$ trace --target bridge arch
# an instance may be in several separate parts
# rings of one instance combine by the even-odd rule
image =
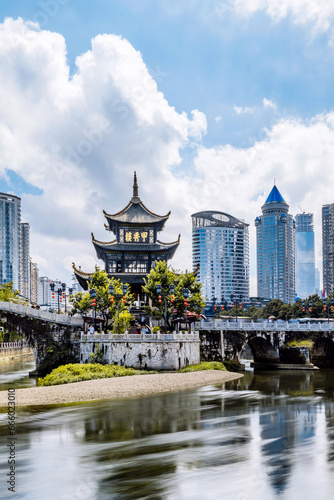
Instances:
[[[247,337],[244,345],[248,345],[252,353],[255,363],[279,363],[280,359],[278,350],[274,348],[270,341],[266,336],[260,335],[247,336]]]

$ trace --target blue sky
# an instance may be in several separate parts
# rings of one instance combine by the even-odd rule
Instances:
[[[189,197],[185,194],[184,218],[181,228],[176,221],[171,223],[170,235],[179,229],[186,239],[190,239],[190,230],[185,228],[190,211],[197,211],[196,199],[205,198],[206,208],[218,209],[246,219],[254,231],[253,218],[271,189],[274,176],[280,190],[296,213],[300,204],[308,211],[317,212],[316,221],[319,226],[321,204],[333,201],[326,185],[315,188],[314,182],[322,161],[323,169],[331,171],[329,148],[331,144],[333,99],[334,63],[333,24],[334,8],[324,8],[327,0],[281,0],[265,0],[262,4],[255,0],[188,0],[167,2],[162,0],[98,0],[93,3],[87,0],[47,0],[43,1],[3,0],[0,4],[0,19],[21,17],[25,22],[38,22],[42,31],[61,34],[64,40],[71,77],[77,74],[76,58],[92,50],[91,40],[102,34],[117,34],[130,43],[134,51],[140,51],[143,63],[167,102],[170,110],[174,108],[180,122],[184,112],[191,121],[191,112],[196,109],[206,118],[206,126],[202,125],[201,139],[183,135],[170,159],[161,168],[161,186],[165,186],[166,204],[174,202],[168,190],[169,183],[178,182],[180,192],[189,188]],[[47,221],[39,226],[34,209],[38,198],[51,197],[45,186],[46,180],[31,159],[29,171],[22,158],[11,161],[2,157],[1,190],[28,196],[21,209],[38,234],[46,231]],[[96,164],[97,157],[102,162],[103,152],[94,150],[94,155],[84,159],[76,174],[84,176],[90,168],[95,169],[95,179],[106,174]],[[129,183],[134,168],[145,178],[144,158],[128,162],[124,168],[125,178]],[[51,250],[48,258],[36,251],[37,245],[32,242],[32,248],[45,273],[50,264]],[[184,264],[191,267],[189,242],[180,253],[179,268]],[[128,190],[125,182],[116,198],[119,205],[127,204]],[[175,143],[169,128],[159,131],[158,140]],[[111,162],[111,179],[120,180],[116,165]],[[61,276],[61,264],[70,260],[63,253],[55,271]],[[82,257],[85,262],[91,262],[92,254],[87,245]],[[305,158],[305,144],[312,145],[313,159]],[[317,261],[320,267],[320,235],[318,231]],[[143,180],[143,193],[149,198],[148,183]],[[35,150],[34,161],[45,161],[45,151],[39,158]],[[108,211],[117,211],[122,206],[102,206]],[[38,59],[34,58],[32,63],[32,71],[38,71]],[[27,110],[31,104],[26,95],[22,109]],[[68,147],[67,143],[57,144],[52,151]],[[159,168],[158,160],[152,160],[151,170]],[[109,199],[107,192],[101,195],[101,204]],[[198,181],[205,183],[204,190],[198,191]],[[60,189],[54,180],[54,194]],[[19,73],[19,57],[14,70]],[[11,116],[9,111],[13,124],[20,115]],[[60,206],[50,218],[60,213]],[[53,162],[60,161],[55,152]],[[295,185],[299,175],[301,186]],[[158,149],[155,158],[162,158]],[[130,79],[132,70],[129,64],[128,69]],[[78,143],[69,141],[72,148]],[[250,240],[254,247],[254,233]],[[108,154],[113,158],[111,146]],[[98,218],[91,223],[98,225]],[[69,138],[73,129],[69,126]]]

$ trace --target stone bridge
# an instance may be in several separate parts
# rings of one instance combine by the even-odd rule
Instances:
[[[62,314],[52,313],[38,309],[32,308],[30,306],[23,304],[17,304],[12,302],[8,302],[0,301],[0,312],[3,315],[7,313],[18,316],[25,317],[38,320],[43,322],[52,323],[58,325],[64,326],[83,327],[83,319],[78,317],[72,317]]]
[[[213,320],[209,321],[202,321],[196,324],[196,328],[201,332],[202,358],[209,360],[240,360],[245,349],[248,345],[254,358],[253,367],[258,368],[313,368],[312,364],[321,367],[334,367],[334,324],[325,322],[304,324],[284,322],[277,323],[259,322],[253,322]],[[286,345],[294,341],[298,342],[308,340],[311,347],[293,347]]]

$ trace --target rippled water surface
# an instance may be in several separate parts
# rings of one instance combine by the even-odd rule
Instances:
[[[220,386],[210,386],[190,391],[111,402],[93,403],[39,410],[32,408],[18,414],[17,437],[17,494],[8,493],[5,483],[7,451],[1,446],[1,499],[14,498],[34,500],[125,499],[265,500],[277,499],[288,500],[328,500],[334,498],[334,371],[319,371],[315,372],[278,372],[246,373],[243,379]],[[1,437],[5,440],[7,435],[6,414],[1,414]]]

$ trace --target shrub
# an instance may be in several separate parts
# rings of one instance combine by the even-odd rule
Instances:
[[[158,326],[154,326],[152,329],[152,333],[155,334],[159,332],[160,331],[160,327]]]
[[[223,363],[214,361],[215,362],[203,362],[197,365],[191,365],[187,367],[180,369],[178,372],[182,373],[206,370],[216,370],[227,371]]]
[[[44,378],[39,378],[37,385],[40,386],[45,386],[65,384],[75,382],[98,379],[135,375],[153,374],[157,372],[152,371],[136,370],[137,369],[123,367],[116,365],[106,365],[87,363],[89,364],[69,364],[61,366],[55,369]]]

